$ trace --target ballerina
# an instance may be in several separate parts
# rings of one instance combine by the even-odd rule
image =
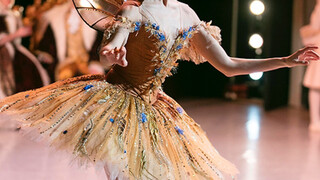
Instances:
[[[180,105],[162,91],[161,85],[165,79],[178,64],[177,59],[184,59],[199,63],[207,61],[227,76],[246,74],[258,71],[266,71],[279,68],[306,65],[312,60],[318,60],[319,56],[314,51],[317,47],[306,47],[287,57],[264,59],[251,59],[229,58],[218,42],[221,41],[219,28],[199,20],[195,12],[187,5],[175,0],[146,0],[142,1],[100,0],[92,0],[82,1],[74,0],[74,4],[82,18],[93,28],[104,31],[104,37],[100,54],[100,60],[104,65],[112,67],[107,75],[89,75],[57,82],[51,85],[33,91],[23,92],[7,98],[0,102],[0,111],[3,118],[20,119],[23,130],[33,132],[35,137],[43,137],[56,148],[69,151],[82,163],[91,162],[104,167],[108,179],[223,179],[224,174],[235,176],[238,172],[235,166],[220,155],[211,144],[203,130],[183,109]]]

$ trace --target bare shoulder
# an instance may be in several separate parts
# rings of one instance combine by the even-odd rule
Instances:
[[[126,17],[131,20],[134,21],[139,21],[143,18],[142,17],[139,11],[139,5],[135,3],[124,3],[124,4],[120,9],[118,13],[118,16]]]
[[[184,19],[184,22],[187,22],[193,25],[196,24],[197,24],[201,21],[200,20],[198,16],[194,10],[187,4],[185,3],[179,2],[181,9]]]

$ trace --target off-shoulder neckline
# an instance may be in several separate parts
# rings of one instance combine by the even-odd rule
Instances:
[[[159,26],[156,22],[148,21],[135,21],[131,22],[135,25],[135,32],[141,29],[142,23],[145,27],[150,26],[154,29],[152,30],[158,31],[159,34],[162,34],[165,38],[165,40],[169,40],[169,35],[162,29],[160,25]],[[199,26],[201,23],[200,21],[200,23],[193,25],[187,27],[177,28],[176,35],[172,36],[173,37],[172,41],[173,40],[177,39],[180,35],[187,32],[194,31],[198,25]],[[137,28],[136,30],[137,26],[141,26],[138,29]]]

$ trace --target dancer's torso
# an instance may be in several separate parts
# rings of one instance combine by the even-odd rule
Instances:
[[[140,6],[140,11],[144,19],[140,22],[132,22],[136,28],[134,32],[130,34],[126,45],[127,53],[126,58],[128,62],[128,66],[126,67],[114,66],[107,76],[107,81],[113,84],[118,84],[129,92],[142,98],[146,101],[154,102],[159,91],[161,91],[161,85],[164,81],[166,77],[170,76],[172,71],[177,65],[176,61],[178,60],[180,52],[194,29],[190,26],[182,27],[181,16],[181,11],[178,6],[176,12],[178,16],[176,27],[168,31],[169,33],[165,32],[161,25],[158,25],[159,20],[156,19],[151,12],[142,8],[145,6]]]

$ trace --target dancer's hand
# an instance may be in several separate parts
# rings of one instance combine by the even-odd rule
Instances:
[[[320,59],[320,56],[314,51],[319,48],[316,46],[307,46],[297,51],[291,55],[287,57],[283,58],[288,67],[292,67],[302,65],[307,65],[311,62],[309,61],[316,61]]]
[[[126,52],[127,54],[126,48],[122,46],[123,47],[111,49],[109,46],[104,46],[100,51],[100,62],[101,62],[103,66],[107,67],[111,66],[115,64],[119,65],[123,67],[125,67],[129,64],[128,63],[126,59]]]
[[[42,51],[38,53],[38,59],[41,63],[48,64],[52,64],[54,61],[53,57],[49,54],[45,52],[42,52]]]

